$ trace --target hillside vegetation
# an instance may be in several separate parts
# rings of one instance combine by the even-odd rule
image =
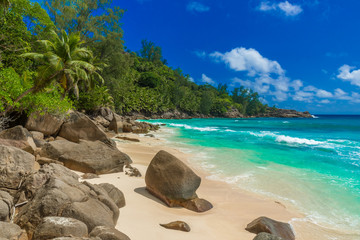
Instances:
[[[72,1],[54,0],[46,1],[43,5],[27,0],[6,0],[1,2],[0,21],[0,111],[3,116],[15,111],[28,114],[34,111],[47,111],[53,113],[63,113],[72,107],[80,110],[91,111],[103,106],[110,107],[118,113],[125,115],[133,113],[152,114],[177,110],[192,115],[214,116],[221,117],[231,110],[245,116],[254,116],[272,111],[268,106],[261,103],[257,93],[242,87],[229,91],[226,85],[220,84],[216,87],[207,84],[198,86],[180,68],[174,69],[167,65],[167,61],[163,57],[161,47],[150,41],[143,39],[141,48],[137,53],[124,47],[121,19],[125,10],[112,6],[111,1],[101,0],[92,0]]]

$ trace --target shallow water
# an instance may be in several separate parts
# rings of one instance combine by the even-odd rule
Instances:
[[[241,188],[265,195],[294,205],[305,214],[307,219],[319,225],[333,229],[341,229],[347,233],[358,234],[360,240],[360,116],[317,116],[320,118],[306,119],[201,119],[177,120],[152,120],[153,123],[166,123],[169,130],[173,132],[171,141],[183,144],[197,154],[194,161],[211,174],[209,178],[228,182]]]

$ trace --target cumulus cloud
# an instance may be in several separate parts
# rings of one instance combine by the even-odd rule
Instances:
[[[247,71],[249,76],[252,76],[264,74],[269,74],[273,73],[278,74],[283,74],[284,72],[280,65],[277,61],[273,61],[268,59],[264,57],[256,50],[251,48],[247,49],[242,47],[236,48],[228,52],[222,53],[216,51],[210,54],[210,57],[217,61],[224,62],[232,69],[236,71]]]
[[[325,90],[320,89],[316,92],[316,96],[320,98],[332,98],[333,96],[333,94]]]
[[[199,2],[195,2],[195,1],[193,2],[189,2],[187,6],[187,10],[190,12],[206,12],[210,10],[210,7],[203,4]]]
[[[204,74],[202,74],[202,82],[207,83],[211,85],[215,85],[217,83],[209,77]]]
[[[359,86],[360,88],[360,69],[357,69],[356,71],[355,67],[350,66],[345,64],[339,68],[339,74],[336,76],[340,79],[345,80],[343,81],[348,81],[353,85]]]
[[[194,78],[190,77],[187,79],[191,82],[195,82]]]
[[[272,3],[269,1],[262,1],[259,6],[258,9],[258,10],[266,12],[279,12],[283,14],[285,14],[285,16],[296,16],[300,14],[303,10],[301,6],[299,5],[289,3],[291,2],[286,1],[278,3]]]

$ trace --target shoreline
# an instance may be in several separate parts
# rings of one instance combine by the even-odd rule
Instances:
[[[132,239],[142,239],[146,237],[152,239],[189,239],[216,239],[220,238],[227,239],[253,239],[256,235],[245,231],[246,225],[258,217],[265,216],[280,221],[291,223],[296,233],[296,239],[354,239],[353,236],[347,236],[308,222],[303,214],[294,207],[255,193],[245,190],[222,181],[208,179],[209,173],[204,169],[191,162],[191,154],[182,152],[180,148],[171,146],[164,135],[164,129],[154,133],[155,138],[129,133],[120,134],[131,138],[137,138],[141,142],[132,142],[124,140],[117,140],[117,147],[132,158],[134,167],[138,168],[142,174],[141,178],[130,177],[122,173],[102,175],[96,179],[86,180],[92,183],[110,182],[124,192],[127,205],[120,210],[120,217],[116,228],[127,234]],[[200,198],[205,198],[213,204],[214,208],[207,212],[199,214],[182,208],[169,208],[146,191],[144,178],[147,167],[153,157],[159,150],[165,150],[177,157],[193,169],[195,173],[201,177],[202,182],[197,192]],[[185,233],[164,229],[158,224],[181,220],[187,222],[192,229],[190,233]],[[145,231],[139,231],[133,226],[134,222]]]

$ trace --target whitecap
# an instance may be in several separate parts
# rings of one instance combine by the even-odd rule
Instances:
[[[312,115],[311,114],[312,118],[316,119],[320,117],[314,116],[316,115]]]
[[[216,131],[220,130],[216,127],[193,127],[189,125],[185,124],[178,124],[172,123],[168,125],[171,125],[169,126],[180,127],[184,127],[185,129],[192,130],[205,131]]]
[[[300,144],[313,145],[317,145],[325,143],[323,142],[322,142],[310,139],[302,138],[293,137],[282,135],[280,135],[276,137],[276,141],[279,142],[283,142],[293,144]]]
[[[230,129],[226,129],[225,132],[237,132],[235,131]]]

